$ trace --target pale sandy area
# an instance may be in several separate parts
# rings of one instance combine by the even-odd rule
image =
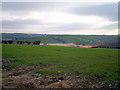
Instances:
[[[77,45],[73,43],[41,43],[41,45],[45,45],[54,46],[68,46],[75,47],[79,47],[90,48],[94,46],[89,45]]]

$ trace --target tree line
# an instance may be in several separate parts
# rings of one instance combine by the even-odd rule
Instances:
[[[41,41],[19,41],[7,40],[2,40],[1,43],[4,44],[26,44],[30,45],[31,44],[36,45],[40,45]]]

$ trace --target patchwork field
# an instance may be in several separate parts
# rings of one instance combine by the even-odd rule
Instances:
[[[2,47],[3,77],[3,88],[103,88],[101,87],[110,88],[114,88],[119,87],[119,82],[118,72],[119,74],[118,65],[118,49],[114,49],[96,48],[88,48],[72,47],[56,46],[36,45],[19,45],[15,44],[7,45],[3,44]]]

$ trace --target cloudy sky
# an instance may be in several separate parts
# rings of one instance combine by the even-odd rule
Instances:
[[[118,34],[118,3],[116,2],[3,2],[2,5],[2,32],[5,33],[28,33],[47,34],[88,34],[103,34]]]

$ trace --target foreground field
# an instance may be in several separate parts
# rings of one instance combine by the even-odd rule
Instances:
[[[118,67],[118,49],[114,49],[94,48],[87,48],[71,47],[55,46],[35,45],[18,45],[12,44],[14,45],[3,45],[2,49],[3,67],[3,87],[6,88],[48,88],[53,87],[51,88],[57,87],[70,88],[74,87],[79,88],[83,88],[87,87],[89,88],[93,88],[98,87],[96,88],[109,87],[107,88],[114,87],[112,88],[118,87],[118,79],[119,81],[118,72],[119,74]]]

